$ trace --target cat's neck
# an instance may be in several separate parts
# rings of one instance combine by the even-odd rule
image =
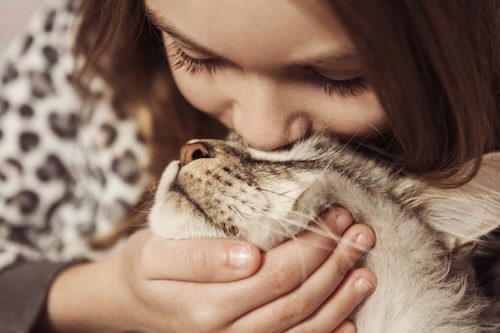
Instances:
[[[482,306],[472,297],[467,297],[466,274],[450,276],[449,263],[443,256],[443,251],[436,239],[426,227],[415,218],[409,218],[395,208],[391,209],[385,207],[376,212],[372,211],[370,219],[364,222],[373,228],[377,236],[377,244],[367,255],[362,265],[375,273],[378,282],[374,293],[367,299],[354,318],[359,332],[377,333],[423,332],[433,327],[432,332],[453,333],[468,333],[479,332],[478,325],[475,319]]]

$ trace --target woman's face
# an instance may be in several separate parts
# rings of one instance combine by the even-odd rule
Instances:
[[[252,146],[261,149],[273,149],[296,140],[308,133],[326,130],[340,136],[352,136],[373,134],[384,127],[385,115],[375,95],[364,80],[364,71],[358,52],[325,1],[282,0],[145,0],[152,20],[162,30],[170,64],[174,78],[180,90],[187,100],[198,109],[212,115],[237,132]]]

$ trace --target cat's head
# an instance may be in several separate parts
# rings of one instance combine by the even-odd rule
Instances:
[[[181,151],[180,161],[174,161],[166,168],[157,187],[155,201],[149,216],[150,226],[154,232],[164,237],[177,239],[213,237],[245,239],[266,250],[308,228],[322,210],[336,204],[346,206],[358,220],[363,218],[363,206],[373,199],[382,200],[388,204],[398,206],[402,209],[428,212],[429,223],[433,228],[451,235],[445,242],[451,245],[459,241],[470,241],[493,229],[500,221],[500,193],[493,193],[492,183],[500,184],[500,177],[496,172],[500,164],[498,155],[491,157],[482,169],[481,180],[455,190],[441,190],[427,186],[412,178],[403,176],[391,167],[381,162],[357,153],[343,144],[327,136],[314,136],[277,151],[260,151],[250,148],[240,141],[192,140],[185,145]],[[480,191],[485,192],[492,207],[485,210]],[[475,202],[475,206],[466,211],[468,202]],[[464,215],[469,218],[460,220]]]
[[[198,238],[203,237],[236,238],[250,240],[260,247],[266,249],[298,233],[314,218],[313,214],[292,221],[288,217],[298,199],[317,179],[328,163],[327,152],[334,150],[334,143],[323,137],[315,140],[307,140],[280,151],[264,152],[250,148],[240,141],[192,140],[182,148],[180,161],[173,161],[165,170],[157,187],[154,206],[148,218],[153,231],[168,238]]]

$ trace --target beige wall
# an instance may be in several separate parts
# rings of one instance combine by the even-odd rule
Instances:
[[[30,18],[38,9],[42,7],[45,2],[44,0],[0,0],[0,55],[7,45],[21,28],[28,22]]]

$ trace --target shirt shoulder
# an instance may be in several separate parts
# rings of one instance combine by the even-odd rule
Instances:
[[[92,235],[107,234],[135,204],[149,182],[149,154],[137,125],[114,98],[113,91],[97,76],[93,81],[93,87],[101,93],[83,100],[74,83],[75,71],[79,63],[73,52],[73,45],[78,25],[77,11],[80,1],[72,0],[52,0],[31,20],[12,42],[0,59],[0,245],[0,268],[17,261],[49,260],[56,261],[88,256],[85,240]]]

